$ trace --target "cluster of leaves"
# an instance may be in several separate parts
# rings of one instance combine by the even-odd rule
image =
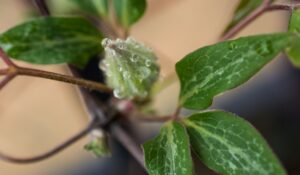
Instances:
[[[246,175],[250,174],[269,175],[284,175],[286,172],[266,142],[256,129],[243,119],[227,112],[215,110],[196,113],[179,121],[170,121],[163,125],[158,136],[144,144],[145,162],[150,175],[186,175],[193,174],[193,168],[191,154],[191,147],[205,165],[217,172],[226,175]],[[204,110],[210,106],[215,96],[243,84],[280,53],[285,51],[295,66],[300,66],[300,37],[299,32],[300,12],[296,10],[292,14],[289,32],[245,37],[234,40],[219,43],[199,49],[187,55],[176,64],[176,71],[180,81],[181,88],[179,102],[181,106],[189,109]],[[102,51],[101,40],[103,36],[96,28],[83,18],[66,17],[43,17],[24,23],[9,30],[0,36],[0,46],[13,58],[37,64],[53,64],[68,63],[83,67],[91,56],[98,54]],[[113,7],[119,22],[126,30],[141,17],[147,4],[144,0],[113,0]],[[85,8],[82,9],[98,15],[102,18],[108,18],[110,10],[107,0],[96,0],[86,1],[72,0]],[[233,27],[261,4],[263,0],[242,0],[235,12],[235,16],[225,31]]]

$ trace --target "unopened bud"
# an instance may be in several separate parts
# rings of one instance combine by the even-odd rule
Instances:
[[[120,99],[138,97],[143,98],[147,97],[152,86],[157,79],[159,74],[159,67],[156,62],[157,58],[151,49],[140,43],[131,38],[127,38],[126,40],[117,39],[115,40],[111,40],[106,38],[101,42],[105,50],[105,56],[104,60],[100,63],[100,67],[105,73],[108,86],[114,89],[114,96]]]

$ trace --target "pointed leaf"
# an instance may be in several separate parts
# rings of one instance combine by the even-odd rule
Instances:
[[[291,61],[295,66],[300,67],[300,38],[299,40],[292,45],[292,46],[287,48],[286,51],[286,52],[288,56]],[[300,35],[300,10],[297,9],[293,11],[290,20],[289,27],[289,31],[292,32],[296,33],[296,34]]]
[[[175,122],[169,122],[163,126],[161,130],[159,135],[154,139],[148,142],[143,145],[145,156],[145,160],[149,175],[192,175],[192,161],[191,157],[188,137],[184,127],[180,124]]]
[[[208,112],[198,113],[191,116],[184,121],[188,132],[193,150],[195,151],[201,161],[210,168],[223,175],[285,175],[286,173],[282,166],[264,139],[253,126],[246,121],[233,114],[221,111],[210,111]]]
[[[180,100],[180,104],[186,108],[195,109],[205,109],[211,105],[213,97],[225,91],[236,87],[248,80],[266,64],[289,45],[294,42],[296,37],[292,34],[271,34],[269,35],[262,35],[246,37],[231,41],[227,41],[199,49],[189,54],[176,64],[176,71],[181,83]]]
[[[102,49],[101,44],[102,36],[95,27],[83,18],[76,17],[45,17],[26,22],[11,29],[4,33],[0,37],[0,47],[2,47],[10,57],[27,62],[38,64],[49,64],[72,63],[79,66],[84,66],[90,57],[98,54]]]
[[[144,13],[146,8],[146,0],[113,0],[116,16],[120,24],[125,28],[129,28],[129,27],[140,19]]]

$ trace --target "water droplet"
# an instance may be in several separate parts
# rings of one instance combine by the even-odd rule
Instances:
[[[110,52],[112,56],[116,56],[117,55],[116,51],[111,49]]]
[[[104,71],[108,70],[107,69],[107,67],[105,63],[103,62],[101,62],[100,65],[100,69]]]
[[[145,67],[141,67],[139,71],[140,77],[143,79],[147,77],[151,74],[151,70],[149,68]]]
[[[133,62],[137,62],[138,60],[138,55],[134,54],[130,57],[130,60]]]
[[[119,50],[120,49],[124,49],[125,47],[126,46],[122,43],[118,45]]]
[[[117,98],[121,99],[125,97],[125,96],[124,92],[119,89],[115,89],[113,92],[114,96]]]
[[[108,38],[104,38],[106,39],[103,39],[101,43],[103,47],[107,47],[108,45],[112,43],[112,40]]]
[[[152,66],[151,65],[151,61],[152,60],[148,59],[145,61],[145,65],[148,67]]]

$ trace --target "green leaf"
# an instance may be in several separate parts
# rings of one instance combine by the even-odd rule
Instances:
[[[184,120],[193,149],[203,163],[213,170],[224,175],[285,175],[286,173],[281,164],[272,151],[264,139],[254,127],[246,121],[233,114],[221,111],[209,111],[207,112],[199,113],[195,114]]]
[[[293,11],[290,18],[289,27],[289,31],[292,32],[300,34],[300,10],[297,9]]]
[[[0,37],[0,47],[2,47],[10,57],[20,60],[36,64],[50,64],[71,63],[81,67],[84,66],[90,57],[98,54],[102,49],[101,44],[102,36],[95,27],[83,18],[75,17],[45,17],[26,22],[11,29],[4,33]]]
[[[245,37],[235,40],[227,41],[199,49],[189,54],[176,64],[176,71],[179,77],[181,85],[180,98],[180,104],[186,108],[195,109],[205,109],[211,105],[213,97],[225,91],[236,87],[245,82],[249,79],[280,52],[300,38],[292,34],[285,33],[283,34],[274,34]]]
[[[121,25],[125,28],[129,28],[129,27],[140,19],[144,13],[146,8],[146,0],[113,0],[115,10],[117,19]]]
[[[78,5],[78,7],[79,7],[83,10],[95,15],[98,15],[104,17],[108,17],[109,11],[109,0],[70,0],[72,1]]]
[[[145,160],[149,175],[192,175],[192,159],[190,153],[190,147],[188,137],[184,127],[180,124],[175,122],[169,122],[163,126],[161,130],[159,135],[154,139],[148,142],[143,145],[145,156]]]
[[[228,26],[226,28],[224,32],[225,33],[235,26],[237,24],[252,12],[258,7],[260,6],[263,1],[261,0],[241,0],[237,7],[236,7],[233,18],[232,19]]]
[[[296,41],[292,46],[287,48],[286,51],[286,52],[288,56],[291,61],[295,66],[300,67],[300,39]],[[292,13],[290,20],[289,27],[289,31],[297,34],[300,35],[300,10],[294,10]]]

